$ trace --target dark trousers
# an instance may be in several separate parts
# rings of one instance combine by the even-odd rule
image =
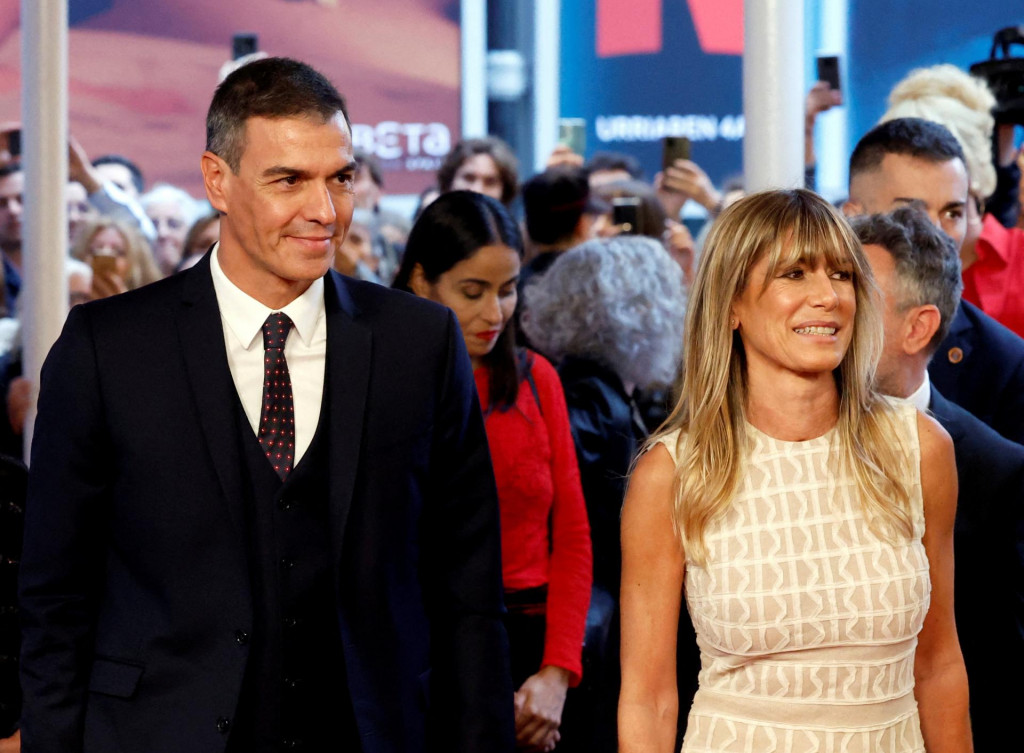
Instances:
[[[507,610],[506,623],[510,647],[510,662],[513,687],[518,690],[524,681],[539,671],[543,657],[546,628],[546,610],[547,586],[505,592],[505,598]]]
[[[539,671],[543,658],[546,629],[546,609],[547,587],[539,587],[506,593],[507,618],[506,625],[509,638],[511,671],[514,688],[518,689],[525,680]],[[607,694],[596,687],[600,682],[588,684],[584,676],[584,685],[568,691],[559,731],[561,738],[555,753],[599,750],[591,747],[595,736],[611,737],[611,747],[605,746],[605,750],[615,751],[614,726],[609,734],[607,725],[598,724],[599,715],[608,711]],[[613,709],[611,715],[613,725],[615,713]]]

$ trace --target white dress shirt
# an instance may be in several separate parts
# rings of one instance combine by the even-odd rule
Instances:
[[[286,341],[285,355],[292,384],[295,419],[296,449],[294,465],[298,463],[312,441],[320,415],[325,375],[327,331],[324,298],[324,282],[322,278],[314,281],[304,293],[280,310],[292,320],[294,326]],[[263,324],[269,315],[275,311],[249,296],[228,279],[218,263],[219,243],[214,248],[210,264],[214,287],[222,322],[228,363],[238,396],[254,433],[258,433],[262,401],[264,370]]]
[[[929,409],[931,391],[930,384],[930,379],[926,370],[923,382],[915,392],[908,396],[907,400],[911,402],[918,410],[926,414],[928,413]]]

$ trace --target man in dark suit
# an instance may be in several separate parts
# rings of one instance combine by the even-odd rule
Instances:
[[[1017,738],[1018,714],[1024,703],[1024,692],[1018,679],[1024,672],[1024,447],[1010,441],[941,394],[929,380],[927,364],[948,329],[962,290],[959,261],[953,240],[930,224],[926,215],[911,206],[889,214],[859,218],[853,221],[882,293],[885,343],[878,369],[879,388],[885,393],[913,401],[920,409],[930,411],[952,437],[960,486],[954,534],[955,577],[954,594],[957,628],[968,674],[975,753],[1005,751],[1006,741]]]
[[[74,309],[44,366],[33,450],[21,587],[23,611],[23,750],[32,752],[327,751],[505,751],[513,747],[512,695],[502,614],[497,500],[481,416],[459,326],[450,312],[428,302],[328,272],[351,219],[354,164],[345,102],[326,78],[302,63],[273,57],[239,68],[220,85],[210,107],[202,169],[210,202],[222,213],[220,241],[196,267],[152,286]]]
[[[954,240],[958,253],[966,236],[969,193],[969,180],[963,150],[953,134],[940,124],[916,118],[899,118],[877,125],[858,142],[850,159],[850,198],[843,208],[847,216],[884,212],[917,201],[931,220]],[[937,347],[929,369],[931,380],[947,397],[1014,442],[1024,444],[1024,340],[968,302],[959,303],[946,336]]]

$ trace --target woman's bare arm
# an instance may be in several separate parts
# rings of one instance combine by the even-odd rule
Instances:
[[[684,555],[671,517],[674,464],[666,448],[658,445],[639,460],[630,482],[622,513],[621,648],[622,680],[619,704],[619,753],[674,753],[678,700],[676,681],[676,644],[684,571]]]

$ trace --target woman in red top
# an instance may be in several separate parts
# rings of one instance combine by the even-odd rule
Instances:
[[[394,286],[449,306],[458,319],[475,372],[498,489],[502,531],[503,568],[513,680],[518,688],[515,698],[517,742],[521,748],[550,752],[556,745],[567,688],[578,684],[582,673],[581,652],[592,578],[591,545],[575,452],[563,392],[553,367],[537,353],[516,350],[513,315],[516,304],[522,245],[516,225],[499,202],[480,194],[460,190],[442,195],[426,209],[412,230]]]

